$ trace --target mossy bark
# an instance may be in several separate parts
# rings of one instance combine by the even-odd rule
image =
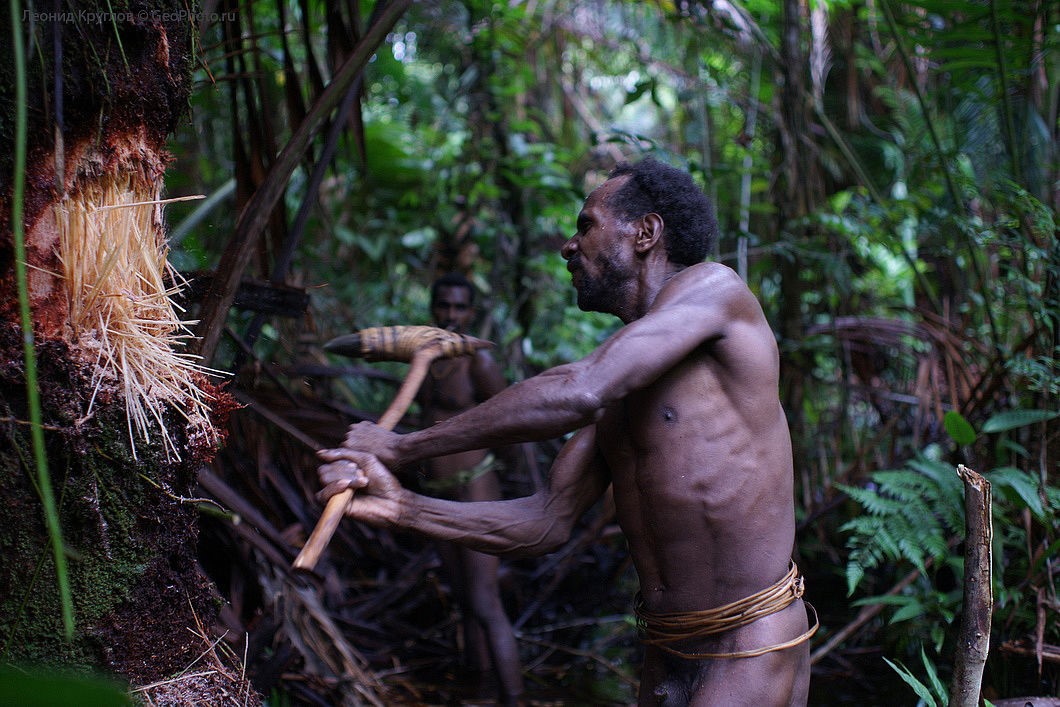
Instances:
[[[4,661],[112,674],[141,685],[180,672],[204,650],[203,639],[195,637],[196,617],[208,626],[219,607],[217,594],[199,571],[195,554],[197,534],[196,506],[179,498],[190,494],[200,457],[176,463],[167,461],[160,444],[139,449],[138,461],[131,456],[125,425],[125,407],[117,400],[102,405],[89,419],[83,419],[91,389],[81,364],[74,362],[63,342],[44,342],[39,348],[41,392],[49,466],[55,484],[75,606],[76,640],[64,639],[54,567],[39,499],[24,406],[25,392],[20,337],[16,328],[6,325],[0,333],[0,436],[0,552],[6,560],[0,564],[0,648]]]
[[[55,571],[37,489],[26,402],[26,385],[15,283],[11,224],[13,139],[10,42],[0,42],[0,180],[0,349],[0,573],[0,663],[43,664],[50,667],[106,673],[140,685],[174,676],[201,655],[210,639],[195,632],[210,625],[220,605],[218,593],[201,572],[196,557],[197,509],[185,498],[192,495],[196,471],[215,451],[216,437],[197,436],[170,406],[164,421],[180,452],[178,460],[159,441],[137,442],[134,456],[120,383],[100,387],[94,358],[80,351],[69,321],[69,294],[61,276],[55,206],[63,197],[97,181],[130,174],[139,183],[160,186],[168,159],[164,141],[185,113],[191,83],[193,20],[186,2],[107,2],[65,2],[25,9],[21,18],[31,51],[28,110],[29,127],[24,226],[35,344],[49,468],[58,504],[74,602],[76,634],[72,642],[64,638]],[[201,385],[213,398],[220,416],[211,421],[220,429],[230,398],[204,380]]]

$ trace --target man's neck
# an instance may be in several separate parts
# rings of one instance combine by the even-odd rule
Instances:
[[[642,317],[648,312],[662,288],[676,275],[687,267],[673,263],[665,258],[654,258],[645,262],[638,275],[633,296],[633,306],[626,311],[630,313],[626,316],[619,315],[620,319],[626,324]]]

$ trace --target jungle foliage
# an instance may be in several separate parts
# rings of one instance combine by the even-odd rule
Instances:
[[[558,251],[584,195],[616,160],[651,154],[688,168],[716,201],[722,234],[715,258],[736,268],[760,297],[783,351],[783,387],[798,459],[799,553],[822,594],[823,641],[843,627],[857,605],[884,604],[885,611],[840,646],[815,657],[818,674],[865,678],[851,656],[867,645],[900,664],[928,666],[946,680],[960,600],[962,513],[956,463],[984,471],[995,487],[997,611],[988,685],[993,693],[1057,691],[1057,668],[1032,657],[1059,640],[1054,556],[1060,544],[1060,498],[1056,489],[1060,252],[1056,237],[1058,158],[1057,8],[1045,2],[947,1],[566,2],[502,3],[468,0],[414,4],[375,54],[357,94],[308,148],[246,274],[308,288],[312,303],[305,318],[280,320],[233,313],[228,324],[262,364],[289,364],[332,335],[375,324],[425,320],[428,282],[446,269],[467,270],[483,292],[481,334],[500,342],[499,354],[513,380],[588,352],[615,323],[575,311]],[[202,27],[199,84],[192,98],[191,125],[174,139],[169,191],[209,193],[211,209],[171,206],[174,258],[184,270],[212,268],[241,209],[369,20],[369,4],[230,2],[233,20]],[[351,407],[381,409],[389,390],[355,377],[339,386]],[[248,353],[228,343],[216,352],[214,366],[244,363]],[[917,576],[896,593],[885,593],[912,570]]]
[[[653,155],[689,169],[715,201],[722,232],[714,258],[735,268],[757,294],[778,336],[782,354],[782,396],[789,415],[797,462],[798,553],[824,626],[813,646],[819,703],[848,683],[875,684],[885,658],[909,684],[936,686],[948,679],[960,606],[962,513],[956,463],[978,469],[995,485],[995,612],[987,695],[1058,694],[1060,677],[1051,649],[1060,643],[1055,555],[1060,547],[1060,491],[1057,487],[1060,330],[1060,246],[1057,239],[1060,173],[1060,8],[1043,0],[779,0],[622,2],[440,0],[410,5],[299,155],[241,276],[306,291],[310,304],[302,316],[282,317],[237,306],[226,316],[227,337],[206,354],[260,410],[260,380],[275,382],[274,411],[308,399],[330,400],[349,417],[382,409],[391,393],[386,366],[313,377],[308,366],[330,364],[318,347],[330,337],[369,325],[425,322],[429,284],[435,275],[453,269],[470,273],[482,293],[479,335],[492,339],[512,381],[586,354],[617,322],[577,311],[557,248],[570,233],[581,199],[617,160]],[[281,156],[389,4],[308,0],[221,0],[200,17],[190,118],[170,142],[169,195],[205,194],[207,199],[167,206],[172,263],[189,275],[219,267],[252,197],[282,169]],[[306,523],[314,462],[306,450],[281,454],[262,431],[234,425],[229,440],[235,458],[223,459],[218,476],[260,479],[240,489],[277,529]],[[869,605],[883,609],[834,646],[827,643]],[[613,579],[621,549],[605,543],[597,558]],[[283,564],[260,549],[240,561]],[[272,566],[237,581],[266,584]],[[371,535],[342,542],[362,552]],[[235,574],[219,580],[231,598]],[[234,530],[223,542],[251,542]],[[555,449],[539,448],[543,465]]]

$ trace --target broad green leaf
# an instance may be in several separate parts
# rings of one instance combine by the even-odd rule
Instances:
[[[1044,518],[1044,510],[1038,490],[1038,480],[1034,475],[1013,467],[1002,467],[989,472],[986,477],[993,487],[1000,492],[1011,490],[1022,500],[1036,517],[1040,519]]]
[[[948,71],[955,71],[973,69],[983,69],[985,70],[996,69],[996,62],[988,58],[983,59],[977,59],[957,60],[941,64],[938,70],[941,72]]]
[[[401,238],[402,245],[409,248],[418,248],[432,242],[437,237],[436,230],[429,226],[412,230],[405,233]]]
[[[854,591],[864,576],[864,569],[858,562],[848,562],[846,569],[846,574],[848,590],[848,596],[853,595]]]
[[[927,658],[926,653],[922,646],[921,651],[922,661],[932,688],[940,703],[947,702],[947,691],[944,685],[938,675],[935,665]]]
[[[130,707],[134,702],[120,685],[102,678],[36,671],[21,671],[6,667],[0,673],[0,705],[19,705],[23,707]]]
[[[923,616],[925,612],[922,604],[915,600],[911,600],[895,612],[891,618],[890,623],[895,623]]]
[[[904,606],[908,603],[908,599],[904,596],[884,595],[863,598],[854,601],[849,605],[857,607],[873,605]]]
[[[956,443],[963,446],[973,444],[976,438],[976,433],[968,421],[959,413],[955,411],[947,411],[944,416],[943,422],[945,430]]]
[[[1060,415],[1060,411],[1034,410],[1011,410],[999,413],[993,416],[985,422],[982,428],[982,433],[993,433],[1005,431],[1056,418]]]

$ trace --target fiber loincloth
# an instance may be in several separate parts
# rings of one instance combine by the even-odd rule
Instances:
[[[789,641],[751,650],[719,653],[690,653],[674,648],[670,644],[716,635],[748,625],[765,616],[779,612],[801,597],[804,592],[804,578],[799,575],[797,566],[792,561],[788,573],[775,584],[746,598],[713,609],[685,612],[658,613],[647,610],[639,592],[635,602],[635,612],[643,643],[657,647],[679,657],[691,659],[748,658],[792,647],[809,640],[820,627],[816,612],[807,601],[806,606],[814,612],[814,622],[808,631]]]

